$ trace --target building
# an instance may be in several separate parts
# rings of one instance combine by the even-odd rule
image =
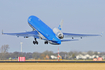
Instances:
[[[76,56],[76,59],[85,59],[83,60],[88,59],[98,58],[99,56],[98,55],[94,55],[90,56],[89,54],[80,54]]]

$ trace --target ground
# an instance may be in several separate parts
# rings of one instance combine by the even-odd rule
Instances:
[[[0,63],[0,70],[105,70],[105,63]]]

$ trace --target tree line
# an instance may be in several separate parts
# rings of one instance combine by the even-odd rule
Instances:
[[[53,51],[48,51],[48,50],[41,53],[37,52],[32,52],[34,53],[30,52],[26,52],[28,53],[24,52],[20,53],[22,52],[14,52],[12,53],[8,52],[9,46],[10,45],[3,45],[2,47],[1,45],[0,52],[0,60],[8,60],[10,58],[14,59],[18,59],[18,57],[26,57],[26,59],[46,59],[46,55],[47,57],[48,55],[50,60],[52,58],[49,56],[53,55],[57,57],[58,55],[58,53],[54,53]],[[69,51],[71,52],[59,52],[59,54],[62,58],[63,59],[75,59],[76,55],[80,54],[84,54],[95,55],[101,55],[99,56],[104,55],[105,55],[105,52],[100,52],[99,54],[96,50],[96,52],[90,51],[86,52],[86,53],[74,51]]]

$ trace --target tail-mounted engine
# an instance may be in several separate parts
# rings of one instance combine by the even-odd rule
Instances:
[[[59,39],[63,39],[64,37],[63,33],[61,32],[62,31],[57,28],[54,28],[53,31]]]

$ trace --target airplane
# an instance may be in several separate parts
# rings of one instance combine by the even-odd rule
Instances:
[[[60,42],[74,41],[78,41],[78,39],[74,39],[74,37],[80,37],[82,40],[83,37],[94,36],[102,36],[98,34],[80,34],[68,33],[64,33],[60,30],[62,30],[63,21],[62,20],[58,28],[56,28],[52,29],[37,17],[33,15],[31,15],[30,17],[29,15],[28,22],[29,26],[34,30],[26,32],[18,33],[4,33],[2,30],[2,34],[7,35],[13,35],[19,37],[21,36],[25,38],[34,37],[35,40],[33,42],[34,46],[36,43],[38,46],[38,42],[37,39],[40,39],[45,41],[44,44],[48,44],[49,43],[53,45],[59,45],[62,43]],[[65,38],[72,38],[70,39],[63,39]]]

